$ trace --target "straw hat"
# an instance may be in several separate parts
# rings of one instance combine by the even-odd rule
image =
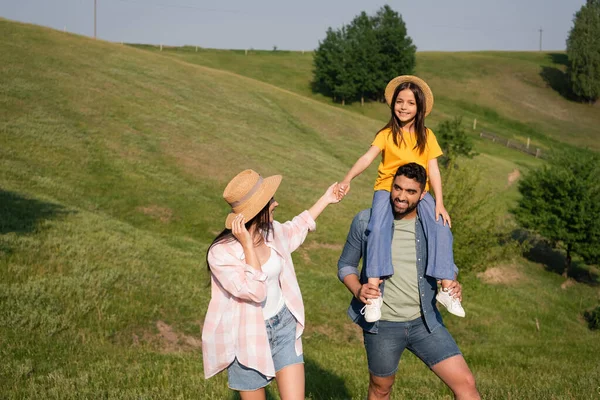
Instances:
[[[390,81],[386,87],[385,92],[385,96],[387,104],[391,107],[391,103],[394,92],[399,85],[406,82],[410,82],[415,84],[420,87],[424,94],[425,98],[425,116],[429,115],[433,107],[434,101],[433,94],[430,88],[425,81],[415,76],[409,75],[403,75],[395,78]]]
[[[282,179],[282,175],[275,175],[267,178],[263,178],[256,172],[250,169],[247,169],[238,174],[229,182],[224,191],[223,198],[228,202],[232,209],[232,211],[227,217],[225,224],[226,229],[231,229],[233,220],[237,215],[242,214],[246,222],[250,220],[254,217],[261,211],[274,195]]]

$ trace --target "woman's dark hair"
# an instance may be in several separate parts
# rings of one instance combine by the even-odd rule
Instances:
[[[411,82],[404,82],[396,87],[390,105],[391,113],[391,117],[388,123],[381,129],[377,133],[377,134],[391,127],[394,143],[398,146],[405,141],[401,129],[400,121],[394,110],[398,95],[402,90],[409,89],[413,92],[416,101],[417,109],[414,121],[414,129],[417,139],[415,147],[421,155],[424,151],[426,146],[427,134],[427,129],[424,120],[425,118],[426,102],[423,92],[419,86]]]
[[[273,228],[272,223],[270,220],[269,208],[274,200],[273,197],[261,210],[258,214],[245,224],[246,229],[250,230],[253,225],[256,225],[256,229],[264,236],[265,240],[269,240],[269,236],[273,234]],[[207,250],[206,261],[207,268],[210,273],[210,265],[208,261],[208,253],[213,246],[218,244],[225,243],[237,240],[234,236],[231,229],[225,229],[220,233],[218,234]]]

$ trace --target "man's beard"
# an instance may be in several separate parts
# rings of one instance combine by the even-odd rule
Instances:
[[[409,205],[405,211],[401,212],[396,211],[393,204],[392,205],[392,206],[394,213],[395,218],[401,218],[410,213],[417,208],[418,204],[418,201],[417,203],[410,205]]]

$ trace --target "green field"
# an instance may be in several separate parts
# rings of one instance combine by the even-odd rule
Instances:
[[[562,53],[528,52],[479,52],[461,53],[423,52],[417,54],[417,64],[415,74],[425,79],[431,87],[435,96],[435,108],[428,121],[434,128],[440,120],[461,116],[470,123],[475,117],[478,121],[477,130],[491,131],[500,135],[524,141],[529,137],[533,144],[543,149],[553,145],[568,144],[600,150],[600,129],[598,125],[600,105],[579,104],[565,99],[559,93],[565,84],[563,75],[566,68],[566,55]],[[135,46],[188,62],[233,72],[265,82],[329,104],[332,100],[311,92],[310,85],[312,74],[312,53],[277,51],[240,51],[205,49],[190,47],[164,47],[160,53],[157,46]],[[386,106],[382,104],[372,103],[361,107],[359,103],[344,107],[361,114],[383,121],[389,118]]]
[[[204,258],[207,246],[221,229],[228,210],[220,195],[227,181],[243,168],[252,168],[264,175],[279,173],[285,177],[278,192],[277,218],[284,221],[310,206],[332,181],[339,180],[385,122],[385,107],[379,104],[340,106],[308,91],[312,55],[289,52],[243,52],[187,49],[163,51],[112,44],[44,28],[0,19],[0,328],[0,397],[8,399],[231,399],[224,374],[207,381],[203,379],[200,333],[210,294]],[[474,372],[484,399],[598,399],[600,395],[600,333],[589,331],[580,314],[600,303],[600,283],[596,267],[580,266],[588,282],[565,281],[552,270],[552,262],[540,263],[521,258],[490,266],[483,275],[463,274],[466,320],[449,317],[445,320]],[[598,149],[599,109],[569,102],[543,83],[539,69],[558,65],[545,53],[418,53],[417,72],[430,81],[437,100],[430,125],[455,114],[477,119],[482,127],[506,136],[531,139],[538,146],[579,145]],[[329,207],[294,259],[306,309],[307,328],[304,338],[308,397],[314,399],[363,399],[369,375],[360,334],[344,315],[350,296],[336,277],[336,263],[353,214],[370,204],[375,165],[354,182],[351,195],[339,205]],[[478,156],[468,164],[483,174],[482,190],[494,190],[489,206],[507,210],[519,196],[515,185],[507,185],[507,175],[516,168],[523,172],[542,164],[540,160],[477,138]],[[414,356],[404,356],[392,398],[447,399],[452,395]],[[274,385],[268,395],[278,398]],[[525,103],[539,105],[529,111]]]

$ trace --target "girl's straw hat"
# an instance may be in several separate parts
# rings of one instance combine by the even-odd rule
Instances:
[[[249,221],[259,213],[267,204],[274,195],[282,179],[282,175],[275,175],[264,179],[255,171],[249,169],[243,171],[237,175],[229,182],[224,191],[223,198],[228,202],[232,209],[232,211],[227,217],[225,224],[226,229],[231,229],[234,218],[240,214],[245,218],[245,222]]]
[[[425,116],[429,115],[432,109],[434,102],[433,94],[430,88],[425,81],[415,76],[409,75],[403,75],[395,78],[390,81],[386,87],[385,92],[385,96],[387,104],[391,107],[391,103],[394,92],[399,85],[406,82],[410,82],[415,84],[420,87],[424,94],[425,98]]]

